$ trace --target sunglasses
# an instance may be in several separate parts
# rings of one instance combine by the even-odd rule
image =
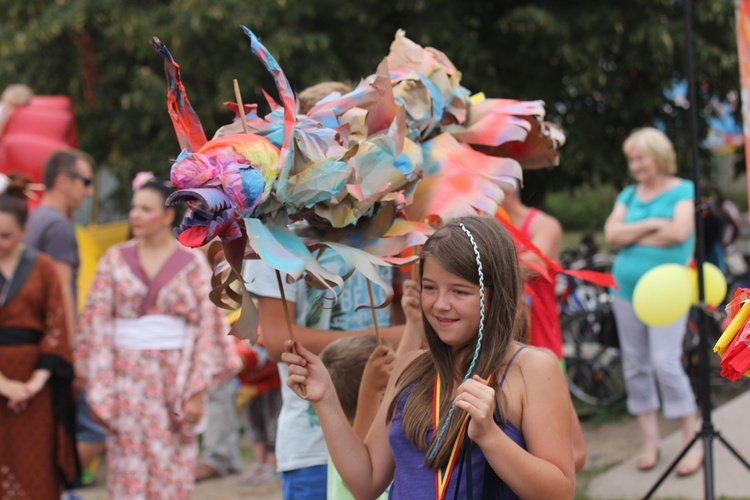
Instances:
[[[85,187],[89,187],[91,186],[93,182],[93,178],[83,176],[77,173],[70,173],[69,176],[74,179],[80,179],[83,183]]]

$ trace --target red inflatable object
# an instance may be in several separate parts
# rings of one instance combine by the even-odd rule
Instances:
[[[29,177],[33,183],[41,183],[44,165],[49,157],[54,151],[71,147],[76,147],[77,139],[75,116],[71,99],[66,96],[34,96],[27,105],[17,107],[9,117],[0,137],[0,173],[19,173]]]

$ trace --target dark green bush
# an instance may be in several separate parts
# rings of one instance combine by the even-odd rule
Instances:
[[[726,191],[726,198],[732,201],[737,207],[743,213],[748,211],[748,192],[744,188],[744,184],[742,184],[741,187],[735,187],[731,188]]]
[[[550,193],[546,196],[545,201],[547,212],[557,218],[565,230],[580,230],[601,231],[608,216],[612,210],[617,193],[611,186],[602,185],[598,186],[583,186],[571,191],[562,191]]]

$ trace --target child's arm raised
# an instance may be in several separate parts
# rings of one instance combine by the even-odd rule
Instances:
[[[419,284],[412,280],[405,280],[403,284],[403,293],[401,301],[401,306],[405,316],[406,322],[403,329],[403,333],[396,352],[396,357],[398,358],[411,351],[422,349],[424,341],[424,330],[421,303],[421,288]]]
[[[369,358],[365,366],[358,394],[356,411],[353,426],[355,433],[364,441],[380,405],[394,366],[395,354],[390,347],[382,345],[376,348]]]
[[[570,403],[563,374],[556,359],[547,353],[534,349],[527,349],[518,356],[516,363],[520,368],[519,373],[509,374],[505,391],[509,405],[522,404],[522,412],[509,412],[520,416],[521,422],[517,422],[523,434],[527,449],[525,450],[512,441],[492,419],[496,399],[495,390],[477,376],[460,385],[455,405],[467,411],[471,416],[468,432],[471,439],[479,445],[488,462],[499,477],[521,498],[573,498],[575,485],[575,475],[572,442]]]
[[[400,370],[394,370],[382,403],[365,442],[360,439],[349,424],[339,402],[329,375],[320,359],[302,346],[299,342],[294,343],[287,341],[285,345],[286,351],[282,355],[282,360],[289,365],[288,386],[301,398],[301,386],[305,386],[307,400],[311,402],[319,419],[330,455],[338,472],[355,498],[374,498],[383,493],[393,477],[394,464],[387,433],[386,420],[387,410],[395,390],[395,380]],[[297,348],[297,355],[291,352],[293,346]]]

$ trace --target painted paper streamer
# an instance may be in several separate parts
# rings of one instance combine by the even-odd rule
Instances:
[[[736,19],[737,39],[738,57],[741,81],[741,95],[745,152],[745,161],[747,176],[747,187],[749,197],[750,195],[750,81],[750,0],[736,0]]]
[[[258,337],[258,314],[254,303],[241,278],[241,269],[243,258],[237,255],[245,245],[246,241],[244,237],[227,244],[220,244],[217,240],[208,248],[208,258],[213,266],[213,274],[211,282],[212,289],[208,296],[214,304],[228,310],[233,310],[239,305],[240,311],[236,320],[232,322],[229,334],[241,339],[249,341],[254,344]],[[222,263],[229,263],[229,269],[222,270]],[[234,290],[232,285],[236,283],[239,293]],[[222,281],[222,275],[227,274],[226,280]],[[225,301],[224,296],[229,298],[230,302]]]
[[[201,124],[187,97],[180,75],[180,67],[174,60],[168,49],[157,37],[153,37],[151,43],[164,60],[164,67],[168,85],[168,111],[181,148],[186,149],[198,150],[207,140]]]
[[[307,281],[313,288],[324,289],[334,292],[333,286],[343,290],[344,280],[341,276],[326,269],[321,265],[316,257],[312,254],[308,248],[284,223],[285,221],[277,219],[276,223],[266,225],[273,238],[282,246],[304,262],[306,272],[305,277]]]
[[[294,94],[286,77],[275,59],[265,47],[260,42],[256,35],[250,31],[247,27],[241,26],[242,30],[250,40],[250,47],[253,54],[261,61],[271,74],[273,78],[280,96],[283,108],[284,124],[284,139],[281,148],[281,154],[279,160],[279,184],[283,187],[286,182],[286,177],[289,173],[291,162],[291,145],[295,122],[295,111],[296,107]]]

